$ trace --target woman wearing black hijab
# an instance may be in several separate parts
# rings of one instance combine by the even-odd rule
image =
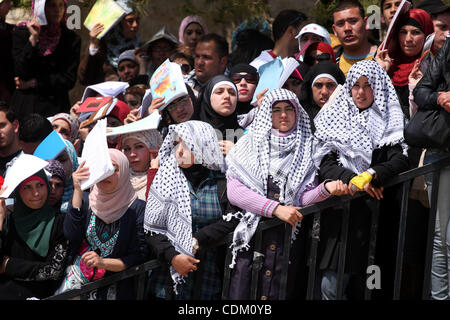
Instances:
[[[251,104],[259,79],[258,71],[252,66],[248,64],[241,63],[234,66],[230,69],[229,77],[236,86],[238,91],[238,100],[236,109],[238,116],[238,120],[241,127],[246,127],[249,123],[254,117],[253,112],[255,106]]]
[[[329,61],[321,61],[311,68],[306,75],[302,87],[301,104],[310,117],[311,130],[314,134],[315,129],[313,120],[323,106],[327,101],[339,84],[343,85],[345,81],[345,76],[339,68],[338,65]]]
[[[238,122],[238,114],[237,110],[238,92],[234,83],[227,77],[223,75],[218,75],[209,80],[201,90],[197,102],[199,111],[197,120],[203,121],[208,123],[215,129],[218,136],[219,144],[223,153],[226,154],[243,134],[243,131]]]

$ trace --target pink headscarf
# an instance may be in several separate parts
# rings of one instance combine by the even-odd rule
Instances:
[[[197,23],[202,27],[204,34],[207,34],[208,32],[205,24],[202,19],[198,16],[186,16],[182,21],[179,28],[179,42],[183,44],[184,44],[184,32],[188,25],[192,23]]]
[[[128,160],[124,154],[118,150],[114,149],[109,149],[109,153],[112,161],[119,166],[119,179],[115,190],[111,193],[103,193],[95,184],[89,195],[89,203],[93,213],[103,221],[108,224],[118,220],[122,217],[131,205],[137,198],[137,195],[130,181],[129,164]]]

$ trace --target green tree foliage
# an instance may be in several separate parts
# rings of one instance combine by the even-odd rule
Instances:
[[[238,25],[243,21],[252,17],[260,17],[269,18],[269,11],[270,7],[267,0],[203,0],[195,2],[191,0],[183,0],[180,5],[181,15],[199,15],[203,17],[208,17],[213,23],[227,27],[233,27]]]

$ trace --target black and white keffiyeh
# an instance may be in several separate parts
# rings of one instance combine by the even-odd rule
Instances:
[[[176,160],[174,143],[179,136],[194,155],[194,164],[199,164],[211,170],[225,172],[224,165],[224,158],[220,150],[215,130],[207,123],[200,121],[188,121],[183,123],[169,126],[169,131],[159,151],[160,166],[150,188],[145,212],[144,227],[145,232],[164,234],[179,253],[193,256],[192,249],[192,227],[190,193],[188,182]],[[175,284],[174,289],[176,293],[176,285],[184,281],[171,265],[170,272]]]
[[[279,202],[285,205],[299,206],[299,195],[305,190],[313,185],[316,176],[316,172],[312,159],[312,137],[308,115],[301,106],[295,94],[285,89],[277,89],[272,91],[265,97],[248,133],[240,139],[226,157],[227,171],[227,179],[236,178],[247,187],[263,196],[267,196],[267,181],[270,174],[280,188],[280,195]],[[261,216],[251,212],[240,212],[233,214],[229,214],[228,218],[235,216],[241,220],[234,232],[233,241],[231,246],[233,258],[230,267],[233,268],[237,252],[249,249],[249,243],[257,227]],[[279,134],[272,126],[272,106],[279,101],[286,101],[291,103],[296,109],[297,124],[289,134],[284,136]]]
[[[370,167],[373,150],[386,146],[401,143],[405,156],[408,148],[404,142],[403,132],[405,119],[394,87],[387,73],[377,62],[370,60],[363,60],[353,65],[350,69],[345,83],[332,104],[319,112],[314,121],[316,129],[313,148],[314,152],[313,158],[316,166],[318,168],[324,156],[333,151],[337,152],[339,162],[346,168],[358,174],[362,173]],[[352,98],[351,88],[361,76],[366,76],[373,91],[374,100],[372,105],[367,109],[362,111],[356,106]]]

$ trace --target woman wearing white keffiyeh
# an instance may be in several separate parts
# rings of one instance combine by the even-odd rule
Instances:
[[[312,162],[312,138],[308,116],[299,103],[294,93],[284,89],[275,89],[265,97],[252,125],[252,129],[242,137],[226,157],[228,197],[231,203],[241,208],[242,212],[234,215],[240,217],[240,222],[234,233],[232,248],[233,259],[231,267],[235,267],[230,288],[230,299],[248,299],[249,280],[249,267],[250,241],[262,217],[266,218],[276,216],[296,228],[303,216],[297,211],[302,206],[326,199],[332,194],[339,194],[340,190],[345,189],[342,183],[335,181],[327,181],[317,187],[316,171]],[[273,253],[266,256],[263,269],[266,273],[263,280],[271,279],[271,285],[260,285],[260,294],[270,299],[278,297],[280,264],[269,260]],[[263,233],[263,243],[269,242],[278,257],[282,254],[282,243],[277,238],[284,233],[285,226],[283,225]],[[268,269],[272,276],[267,276]]]
[[[153,181],[149,192],[144,223],[148,243],[157,257],[170,265],[170,274],[173,280],[177,299],[192,299],[193,279],[198,275],[187,276],[190,271],[197,271],[197,263],[202,263],[202,280],[206,277],[208,281],[203,281],[199,299],[219,299],[221,293],[220,274],[224,270],[216,265],[216,252],[206,252],[200,257],[200,261],[194,257],[198,248],[220,240],[235,228],[237,221],[224,221],[222,215],[231,211],[225,192],[221,185],[225,188],[224,159],[220,151],[216,133],[212,126],[207,123],[199,121],[188,121],[180,124],[169,126],[169,131],[159,151],[160,167]],[[165,292],[167,279],[167,269],[153,270],[150,280],[150,293],[159,298],[166,298],[170,292]]]
[[[392,195],[397,191],[393,187],[389,193],[383,195],[383,184],[393,176],[408,169],[409,165],[406,155],[407,147],[403,139],[404,117],[394,88],[385,70],[374,61],[359,61],[349,71],[346,82],[336,98],[333,104],[319,112],[315,119],[314,162],[319,170],[320,179],[339,179],[348,185],[349,193],[353,195],[356,191],[365,191],[373,198],[381,200],[382,212],[390,215],[390,220],[386,223],[393,225],[396,205]],[[345,273],[348,280],[351,274],[359,277],[359,284],[362,289],[367,261],[367,254],[370,231],[370,207],[373,203],[362,198],[351,201],[349,233]],[[336,299],[336,258],[338,253],[341,218],[337,212],[321,216],[321,241],[325,246],[325,253],[321,265],[325,272],[322,282],[322,299]],[[387,243],[391,234],[383,230],[383,241]],[[377,252],[383,254],[383,248],[377,246]],[[385,226],[380,222],[378,228],[380,232]]]

